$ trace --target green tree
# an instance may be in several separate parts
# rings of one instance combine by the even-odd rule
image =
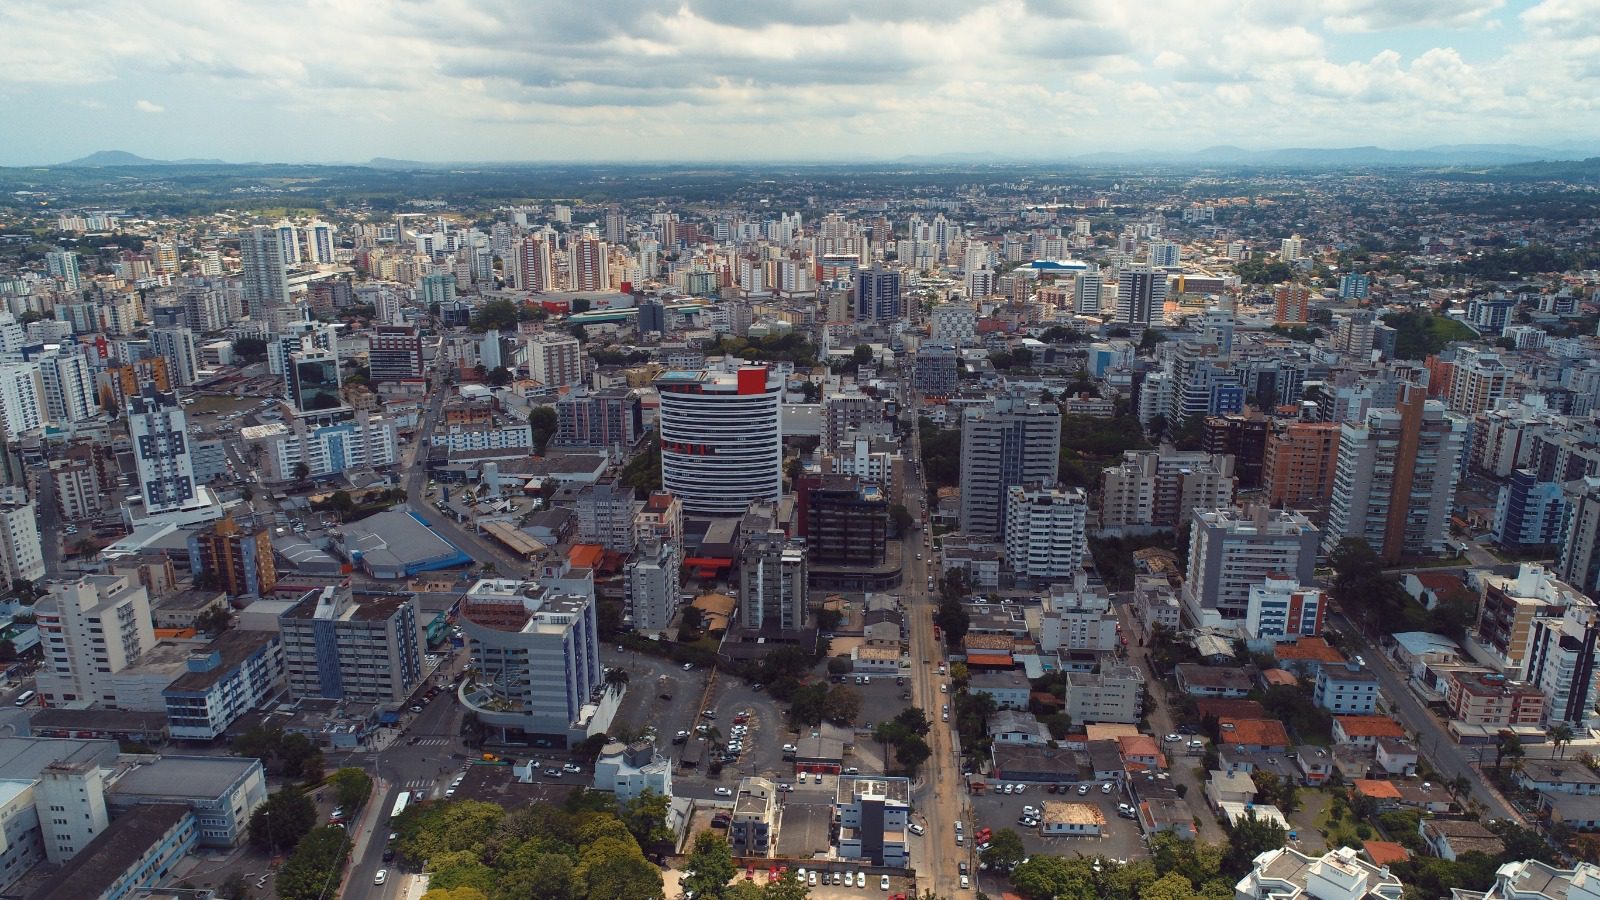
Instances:
[[[1027,854],[1020,837],[1013,829],[1003,828],[993,833],[989,848],[983,851],[980,858],[992,869],[1005,873],[1010,872]]]
[[[226,605],[219,605],[208,608],[195,618],[195,629],[202,634],[217,635],[227,630],[232,625],[232,616]]]
[[[1281,848],[1287,844],[1287,831],[1275,821],[1257,818],[1251,811],[1245,817],[1237,821],[1229,833],[1228,848],[1222,859],[1222,872],[1235,877],[1241,877],[1250,870],[1256,856],[1266,851]]]
[[[317,810],[310,798],[294,788],[283,788],[269,796],[252,814],[248,825],[249,839],[252,845],[270,854],[279,854],[293,849],[317,823]]]
[[[696,898],[707,900],[721,900],[736,872],[728,842],[720,835],[711,831],[702,831],[697,834],[684,870],[695,873],[682,879],[681,884],[685,891],[692,891]]]
[[[861,712],[862,700],[860,693],[845,685],[833,685],[828,691],[822,712],[827,720],[836,724],[845,725],[852,723]]]
[[[487,373],[485,381],[491,386],[500,387],[510,384],[514,376],[510,369],[504,366],[498,366]]]
[[[373,785],[371,777],[362,769],[353,767],[347,767],[336,770],[329,779],[334,787],[336,803],[345,809],[347,815],[353,818],[354,812],[363,806],[371,794]]]
[[[621,815],[630,832],[641,847],[651,847],[659,843],[672,841],[672,833],[665,823],[669,804],[666,796],[647,789],[623,804]]]
[[[312,829],[300,842],[293,854],[279,871],[274,884],[279,900],[321,900],[333,896],[349,847],[346,833],[341,827],[325,826]]]
[[[304,481],[310,476],[310,469],[308,464],[302,461],[295,464],[293,471],[293,478],[297,481]]]
[[[1503,760],[1508,758],[1513,761],[1513,766],[1517,765],[1526,754],[1520,738],[1516,733],[1509,730],[1504,730],[1499,733],[1496,745],[1496,768],[1500,769],[1503,765]]]
[[[473,314],[470,328],[475,331],[499,331],[515,329],[520,318],[517,304],[509,300],[497,299],[482,303]]]
[[[1557,722],[1549,727],[1547,734],[1549,740],[1554,744],[1559,756],[1564,759],[1566,745],[1570,743],[1574,736],[1573,729],[1566,722]]]
[[[530,410],[528,419],[533,435],[534,450],[537,455],[544,455],[547,446],[558,430],[559,424],[559,417],[554,407],[548,406],[536,406]]]
[[[256,337],[242,337],[235,340],[232,345],[232,353],[248,362],[258,362],[266,359],[267,345],[263,339]]]
[[[916,735],[911,735],[900,740],[895,746],[895,757],[908,777],[915,778],[921,766],[931,755],[931,749],[923,737]]]
[[[889,521],[896,532],[902,533],[914,522],[911,514],[903,504],[896,503],[889,507]]]
[[[250,896],[248,883],[242,873],[234,872],[226,878],[218,888],[216,895],[220,900],[247,900]]]
[[[853,351],[853,361],[858,365],[869,365],[873,360],[873,351],[871,346],[865,343],[856,345]]]

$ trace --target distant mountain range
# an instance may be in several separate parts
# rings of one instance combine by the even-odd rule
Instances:
[[[72,161],[59,164],[60,167],[127,167],[217,165],[229,165],[226,161],[218,159],[204,159],[196,158],[172,160],[149,159],[123,150],[102,150]]]
[[[1540,162],[1558,163],[1600,156],[1600,146],[1586,147],[1570,144],[1551,146],[1508,144],[1441,145],[1413,150],[1395,150],[1374,146],[1339,148],[1290,148],[1251,150],[1225,144],[1192,151],[1150,151],[1101,152],[1051,158],[977,152],[907,155],[892,160],[862,159],[853,163],[863,165],[901,164],[960,165],[1046,165],[1057,164],[1114,165],[1160,164],[1211,167],[1309,167],[1314,168],[1364,166],[1512,166]],[[102,150],[58,166],[66,168],[232,165],[220,159],[151,159],[122,150]],[[364,163],[336,164],[384,170],[417,170],[503,168],[544,165],[572,165],[576,162],[550,163],[501,161],[435,162],[376,157]],[[811,165],[848,166],[853,164],[849,159],[814,160]],[[770,165],[808,164],[798,159]],[[611,161],[598,161],[596,165],[630,165]],[[750,162],[752,168],[766,163]]]

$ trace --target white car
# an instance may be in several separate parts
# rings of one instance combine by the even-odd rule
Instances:
[[[567,763],[562,767],[564,772],[571,773],[580,773],[582,770],[580,766],[572,763]]]
[[[970,877],[964,874],[959,876],[959,881],[961,889],[970,889]]]
[[[810,872],[807,876],[807,885],[810,887],[814,887],[818,885],[818,877],[816,872]]]
[[[732,790],[726,787],[718,787],[714,789],[714,795],[722,797],[729,797],[733,796]]]
[[[890,888],[890,877],[886,874],[880,875],[880,890],[887,892]]]
[[[1101,789],[1101,794],[1111,794],[1114,789],[1113,783],[1108,781],[1102,784]]]
[[[1029,805],[1023,807],[1022,815],[1026,817],[1032,817],[1038,814],[1038,810],[1034,807]]]
[[[381,885],[385,884],[387,877],[387,869],[379,869],[375,874],[373,883],[376,885]]]
[[[864,871],[857,871],[855,874],[855,881],[857,889],[864,889],[866,886],[866,876]]]
[[[1089,786],[1086,784],[1079,784],[1076,790],[1077,794],[1081,796],[1089,794]]]
[[[1017,783],[1012,785],[1014,793],[1020,795],[1024,793],[1026,786],[1025,784]]]
[[[692,663],[685,662],[682,667],[684,671],[691,671],[694,667]]]
[[[1177,743],[1182,740],[1181,736],[1175,733],[1166,734],[1163,739],[1165,743]]]
[[[842,885],[843,881],[843,873],[838,871],[832,872],[832,884],[836,886]]]

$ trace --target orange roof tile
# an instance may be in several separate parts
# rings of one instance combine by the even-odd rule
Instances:
[[[1295,686],[1299,680],[1291,673],[1279,667],[1262,672],[1262,679],[1269,685],[1276,686],[1280,685],[1287,686]]]
[[[1394,842],[1380,841],[1367,841],[1363,843],[1363,848],[1374,865],[1384,866],[1409,861],[1409,851],[1402,845]]]
[[[1293,643],[1280,643],[1273,649],[1273,654],[1280,662],[1291,661],[1311,661],[1327,663],[1336,663],[1345,661],[1345,657],[1322,637],[1302,637]]]
[[[1012,656],[1008,653],[977,653],[969,651],[966,656],[966,661],[969,666],[990,666],[1011,667],[1014,662]]]
[[[1124,755],[1155,757],[1160,755],[1160,747],[1153,736],[1142,734],[1120,736],[1118,740],[1121,751]]]
[[[1335,721],[1348,737],[1401,738],[1405,737],[1405,731],[1397,722],[1386,716],[1372,715],[1362,716],[1334,716]]]
[[[1371,779],[1354,779],[1351,784],[1357,793],[1374,799],[1383,799],[1398,800],[1401,796],[1397,787],[1391,781]]]
[[[1289,742],[1287,732],[1280,721],[1266,719],[1223,719],[1224,723],[1232,723],[1233,728],[1222,728],[1220,732],[1224,744],[1267,747],[1288,746]]]
[[[575,544],[569,550],[568,559],[573,568],[593,568],[600,562],[604,555],[604,546],[596,544]]]

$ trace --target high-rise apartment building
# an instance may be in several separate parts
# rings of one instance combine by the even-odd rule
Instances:
[[[195,504],[198,494],[185,415],[174,394],[161,392],[153,385],[147,385],[143,391],[128,400],[127,420],[141,495],[147,513],[169,512]]]
[[[28,498],[26,489],[20,486],[0,487],[0,576],[8,586],[19,581],[35,582],[46,576],[38,525],[38,513],[35,503]]]
[[[592,234],[586,234],[571,240],[570,251],[569,273],[572,291],[603,291],[611,288],[608,264],[608,249],[606,243]]]
[[[329,586],[309,591],[278,617],[285,669],[290,694],[298,698],[341,699],[374,704],[392,711],[404,703],[423,678],[421,650],[424,645],[415,595],[407,593],[354,593],[347,587]]]
[[[1084,489],[1034,484],[1010,486],[1005,511],[1004,543],[1007,562],[1018,578],[1047,579],[1069,579],[1080,571],[1087,552],[1088,497]]]
[[[1168,444],[1157,450],[1126,451],[1120,464],[1102,470],[1101,530],[1114,534],[1140,534],[1153,529],[1176,530],[1188,524],[1193,508],[1212,509],[1231,506],[1237,486],[1232,456],[1208,454],[1202,451],[1177,451]]]
[[[545,738],[566,747],[609,728],[616,702],[606,702],[598,644],[598,627],[592,577],[588,570],[569,570],[526,582],[509,579],[481,579],[461,599],[460,622],[479,667],[476,688],[467,693],[467,708],[501,740],[522,743]]]
[[[1257,506],[1249,508],[1194,509],[1190,527],[1189,565],[1183,589],[1184,612],[1189,621],[1203,627],[1248,619],[1251,591],[1272,575],[1289,576],[1304,585],[1313,584],[1320,533],[1305,516],[1297,512]]]
[[[898,271],[888,269],[879,262],[869,268],[856,271],[854,280],[857,320],[884,323],[899,321],[904,314],[901,276]]]
[[[199,357],[194,339],[194,332],[188,327],[177,326],[152,329],[150,336],[152,349],[167,361],[168,374],[172,384],[186,388],[196,383],[199,377]]]
[[[1360,273],[1345,273],[1340,276],[1338,289],[1340,299],[1351,300],[1367,299],[1369,293],[1370,279],[1368,275]]]
[[[43,427],[48,418],[43,378],[40,363],[34,362],[22,362],[0,363],[0,423],[7,441],[14,441],[23,434]]]
[[[1337,317],[1334,339],[1334,349],[1341,353],[1360,359],[1368,358],[1375,345],[1377,321],[1373,311],[1366,309],[1359,309]]]
[[[1449,394],[1449,410],[1467,417],[1487,412],[1506,396],[1514,380],[1514,371],[1501,360],[1498,354],[1473,348],[1457,348]]]
[[[112,678],[155,644],[148,592],[143,586],[123,575],[88,575],[73,581],[55,582],[35,607],[44,662],[37,674],[37,689],[46,706],[88,703],[115,705],[116,693]]]
[[[334,226],[319,220],[313,220],[305,229],[307,247],[311,262],[318,264],[331,264],[335,262],[334,245]]]
[[[968,408],[963,415],[961,466],[961,528],[967,535],[1003,537],[1006,519],[1005,508],[1011,487],[1030,483],[1055,484],[1058,472],[1061,422],[1059,406],[1016,395],[1000,396],[988,405]]]
[[[556,289],[555,273],[549,240],[542,237],[530,236],[518,241],[514,246],[514,259],[511,268],[511,279],[513,286],[521,290],[536,292],[548,292]]]
[[[583,383],[583,356],[581,344],[572,334],[556,331],[546,331],[530,335],[526,338],[527,362],[530,378],[550,388],[566,387]]]
[[[1136,326],[1148,326],[1159,313],[1165,301],[1167,290],[1167,274],[1148,265],[1129,265],[1118,271],[1116,322]]]
[[[748,538],[741,554],[739,619],[744,628],[751,631],[791,631],[803,629],[808,621],[808,566],[804,540],[791,539],[781,531],[775,530]]]
[[[1309,286],[1293,283],[1285,283],[1277,286],[1274,291],[1274,321],[1276,325],[1289,326],[1306,325],[1309,321],[1312,295]]]
[[[677,610],[680,588],[678,555],[675,547],[653,536],[642,538],[625,569],[625,603],[631,617],[631,627],[636,632],[648,635],[658,635],[665,632]]]
[[[1282,640],[1321,635],[1325,606],[1325,596],[1320,589],[1302,585],[1294,575],[1283,573],[1270,574],[1260,583],[1249,588],[1247,609],[1244,625],[1246,633],[1258,639]]]
[[[1540,482],[1531,469],[1518,469],[1501,485],[1497,498],[1494,523],[1491,532],[1492,538],[1497,545],[1513,553],[1535,552],[1558,545],[1567,519],[1567,497],[1562,485],[1554,481]]]
[[[1083,315],[1099,315],[1102,308],[1102,294],[1105,286],[1103,277],[1097,268],[1091,268],[1078,274],[1074,284],[1074,312]]]
[[[341,388],[341,379],[336,351],[328,349],[305,347],[289,354],[286,376],[287,396],[298,412],[306,413],[337,409],[345,406]]]
[[[731,371],[668,371],[654,381],[659,395],[658,425],[660,429],[663,487],[681,500],[686,513],[713,516],[741,516],[753,500],[778,500],[782,489],[782,377],[764,365],[741,365]]]
[[[79,254],[74,251],[51,251],[46,253],[46,266],[48,274],[60,280],[63,291],[76,294],[81,288],[81,280],[79,264]]]
[[[846,474],[802,475],[795,484],[796,505],[798,516],[798,536],[804,538],[809,560],[821,566],[851,566],[869,568],[885,563],[888,528],[888,495],[881,483]]]
[[[240,247],[245,303],[252,318],[265,318],[271,309],[291,304],[286,261],[277,231],[269,226],[256,225],[240,233]]]
[[[197,585],[203,583],[234,596],[263,596],[270,592],[278,580],[269,530],[262,528],[243,528],[228,516],[189,534],[187,543],[190,568],[195,576]]]
[[[1344,538],[1362,538],[1391,566],[1407,554],[1431,554],[1443,551],[1468,423],[1435,401],[1427,401],[1424,387],[1404,384],[1396,407],[1369,409],[1363,422],[1342,424],[1326,537],[1328,551]]]
[[[1238,489],[1253,490],[1262,486],[1266,446],[1269,429],[1269,421],[1259,413],[1237,413],[1227,415],[1209,416],[1205,419],[1201,450],[1214,455],[1229,455],[1234,457],[1234,467]]]
[[[375,327],[369,339],[369,377],[372,383],[377,384],[388,382],[418,382],[425,378],[421,338],[414,326],[390,326]]]
[[[1600,476],[1589,476],[1564,485],[1567,501],[1567,513],[1555,570],[1559,578],[1591,596],[1600,598]]]
[[[598,391],[572,390],[558,399],[555,405],[558,418],[558,426],[554,441],[555,445],[570,447],[612,447],[631,448],[643,437],[645,430],[642,402],[638,392],[627,388],[612,388]]]
[[[86,354],[92,351],[85,345],[67,345],[48,349],[36,358],[43,387],[47,413],[51,421],[60,425],[69,425],[86,420],[100,413],[94,371]]]
[[[1325,504],[1331,499],[1341,426],[1331,422],[1292,422],[1272,431],[1267,440],[1263,465],[1264,485],[1269,505],[1301,508]]]

